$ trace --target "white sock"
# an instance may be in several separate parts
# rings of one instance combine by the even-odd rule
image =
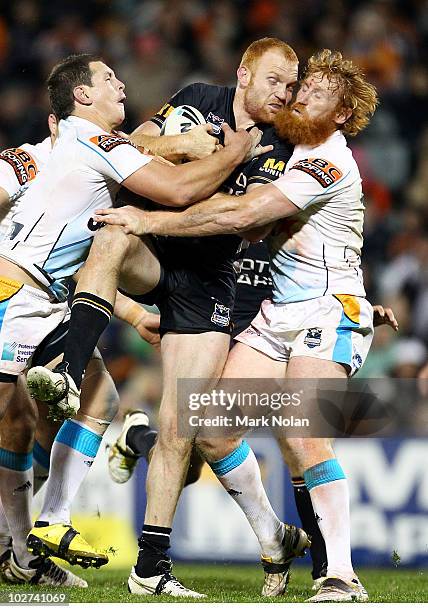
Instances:
[[[73,420],[68,420],[62,426],[57,435],[53,444],[51,453],[50,470],[42,511],[38,519],[40,521],[46,521],[52,524],[56,523],[71,524],[71,506],[79,488],[91,467],[101,442],[102,437],[85,425]]]
[[[342,470],[336,459],[331,459],[306,470],[304,474],[306,484],[310,494],[315,514],[318,518],[319,527],[325,541],[328,563],[327,577],[337,577],[347,580],[355,579],[355,573],[352,566],[351,555],[350,532],[349,493],[347,482]]]
[[[284,559],[282,542],[284,535],[284,526],[273,510],[263,486],[259,466],[255,456],[248,444],[244,441],[238,448],[226,457],[209,465],[223,486],[241,508],[259,541],[263,557],[271,558],[273,562],[281,563]]]
[[[2,501],[4,510],[13,540],[13,549],[19,565],[24,568],[28,567],[28,562],[35,558],[27,551],[26,544],[26,538],[32,527],[31,514],[31,505],[33,494],[33,473],[32,466],[25,470],[10,469],[1,465],[0,468],[0,494]],[[11,455],[18,455],[14,453],[8,453]]]

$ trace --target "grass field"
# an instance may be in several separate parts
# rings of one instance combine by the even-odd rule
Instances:
[[[202,602],[262,602],[273,600],[260,597],[262,574],[261,568],[249,566],[225,565],[185,565],[177,564],[174,568],[175,575],[188,587],[208,595]],[[359,576],[369,593],[371,602],[428,602],[428,570],[413,571],[397,568],[387,570],[369,569],[360,571]],[[96,570],[79,570],[75,571],[89,582],[89,589],[69,589],[70,602],[141,602],[141,598],[128,594],[126,584],[128,576],[128,571]],[[289,588],[288,595],[274,601],[281,602],[302,602],[312,595],[310,576],[306,568],[294,569]],[[17,590],[21,592],[40,590],[35,587],[9,586],[1,583],[1,592],[3,602],[6,593]],[[145,597],[144,602],[177,601],[174,597]]]

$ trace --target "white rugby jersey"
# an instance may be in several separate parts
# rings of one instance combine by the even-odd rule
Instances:
[[[45,164],[52,149],[50,136],[40,143],[33,145],[26,143],[16,148],[10,148],[0,152],[0,185],[8,194],[10,199],[13,204],[8,213],[0,223],[0,241],[6,235],[10,227],[11,220],[16,208],[16,201],[23,193]]]
[[[274,287],[273,301],[279,303],[297,302],[331,294],[348,294],[358,296],[365,296],[360,263],[364,209],[362,198],[361,179],[357,165],[342,133],[338,130],[321,145],[314,147],[297,145],[287,165],[285,174],[272,183],[292,202],[300,209],[299,213],[281,221],[273,235],[269,239],[272,278]]]
[[[151,161],[152,157],[141,154],[127,139],[105,132],[98,126],[84,119],[71,116],[59,123],[59,134],[48,160],[39,176],[20,199],[14,216],[10,233],[0,245],[0,255],[16,263],[48,288],[55,280],[71,277],[81,266],[86,259],[95,231],[101,226],[93,221],[92,216],[96,208],[108,208],[112,205],[122,182],[137,170]]]

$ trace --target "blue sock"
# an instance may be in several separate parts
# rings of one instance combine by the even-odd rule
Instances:
[[[346,477],[337,459],[333,458],[313,466],[305,471],[303,475],[307,489],[310,491],[314,488],[321,485],[338,480],[345,479]]]
[[[223,476],[229,472],[243,463],[249,454],[250,450],[248,443],[244,440],[241,445],[225,457],[219,460],[213,462],[209,464],[212,470],[217,477]]]

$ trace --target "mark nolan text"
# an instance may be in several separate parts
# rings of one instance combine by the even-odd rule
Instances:
[[[212,418],[206,418],[193,415],[189,418],[189,423],[191,427],[244,427],[248,428],[271,427],[309,427],[309,419],[305,418],[297,418],[292,415],[288,418],[281,415],[274,414],[269,416],[251,417],[244,415],[236,415],[232,417],[222,415],[218,415]]]

